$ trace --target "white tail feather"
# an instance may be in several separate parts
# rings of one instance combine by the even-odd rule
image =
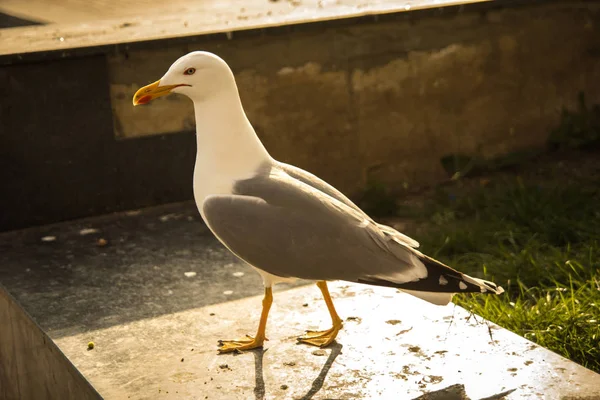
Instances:
[[[439,292],[441,293],[433,292],[419,291],[400,289],[402,291],[433,304],[443,306],[449,304],[453,297],[454,293],[449,293]]]

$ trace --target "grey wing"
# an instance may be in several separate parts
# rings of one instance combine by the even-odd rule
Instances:
[[[238,182],[235,187],[236,194],[209,196],[203,204],[203,212],[209,226],[214,233],[233,253],[253,266],[280,277],[292,277],[315,280],[384,281],[400,284],[426,278],[427,270],[416,254],[409,248],[392,240],[362,213],[308,185],[294,179],[279,170],[267,176],[262,176]]]
[[[328,195],[361,213],[365,213],[341,192],[331,185],[314,175],[300,168],[287,164],[279,162],[278,165],[281,169],[292,177]]]
[[[306,171],[291,165],[279,162],[278,166],[284,171],[292,177],[324,193],[365,215],[365,217],[369,218],[361,209],[342,193],[334,187],[316,176]],[[415,248],[419,248],[419,243],[415,240],[403,234],[388,226],[382,224],[378,224],[381,231],[395,240],[399,243]]]

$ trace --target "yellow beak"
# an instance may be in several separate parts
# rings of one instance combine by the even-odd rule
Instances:
[[[160,86],[160,80],[141,88],[134,94],[133,99],[133,105],[136,106],[141,104],[145,104],[149,103],[153,99],[167,95],[171,92],[174,88],[182,86],[190,86],[185,84],[170,85],[166,85]]]

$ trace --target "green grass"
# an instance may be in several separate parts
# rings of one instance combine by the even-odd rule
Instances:
[[[432,201],[424,205],[401,208],[399,214],[414,217],[420,222],[420,232],[414,236],[422,243],[421,250],[471,275],[492,280],[504,286],[506,293],[500,296],[458,295],[454,301],[463,307],[595,371],[600,371],[600,185],[590,177],[569,184],[544,186],[511,178],[483,187],[467,189],[461,187],[460,183],[449,189],[438,190]]]
[[[385,185],[382,184],[373,180],[369,180],[369,181],[361,196],[357,199],[359,205],[363,211],[375,218],[393,215],[397,209],[396,198]]]

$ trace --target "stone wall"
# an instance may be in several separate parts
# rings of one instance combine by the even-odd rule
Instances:
[[[385,20],[377,23],[340,26],[288,35],[266,36],[160,50],[135,51],[110,57],[111,87],[118,137],[134,137],[150,134],[193,130],[194,123],[191,101],[172,96],[154,105],[132,109],[130,100],[135,89],[148,82],[160,78],[172,62],[181,55],[196,49],[210,50],[222,56],[234,69],[244,104],[251,121],[274,156],[317,173],[352,195],[365,187],[366,174],[389,186],[431,184],[447,178],[439,159],[447,154],[462,153],[488,158],[529,147],[543,145],[551,128],[557,125],[562,107],[574,107],[579,92],[585,92],[590,102],[600,102],[600,13],[597,8],[569,3],[461,13],[449,17],[429,16],[417,19]],[[158,60],[147,66],[149,58]]]
[[[14,57],[0,66],[2,134],[0,138],[0,181],[4,182],[0,203],[0,231],[110,212],[192,199],[191,179],[195,153],[193,113],[188,99],[172,95],[143,107],[131,107],[131,97],[137,88],[160,78],[175,59],[192,50],[214,51],[228,61],[235,72],[245,108],[261,139],[276,158],[299,166],[323,177],[353,197],[366,187],[367,176],[393,189],[433,184],[447,178],[439,159],[450,154],[463,153],[486,158],[544,144],[550,129],[558,123],[562,107],[575,107],[578,93],[584,91],[589,103],[600,103],[600,1],[557,0],[530,4],[496,1],[471,6],[391,14],[199,36],[87,48],[26,55],[23,62]]]

